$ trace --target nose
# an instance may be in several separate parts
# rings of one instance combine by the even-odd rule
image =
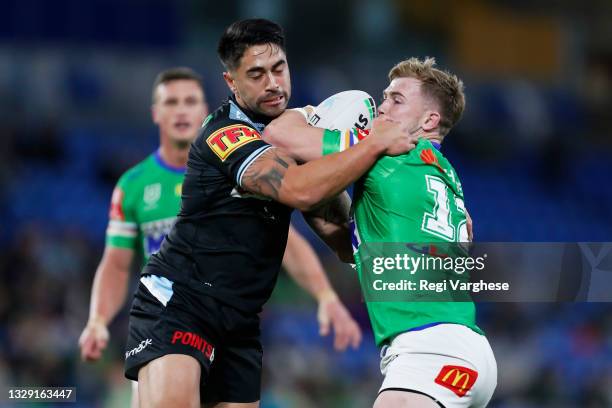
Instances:
[[[378,107],[378,113],[379,115],[383,115],[386,113],[386,109],[388,106],[388,99],[385,99]]]
[[[278,89],[279,87],[279,85],[275,76],[272,72],[268,72],[267,76],[268,78],[268,84],[267,88],[270,89]]]
[[[177,106],[177,108],[176,113],[180,116],[182,116],[186,114],[188,110],[188,105],[185,103],[179,103]]]

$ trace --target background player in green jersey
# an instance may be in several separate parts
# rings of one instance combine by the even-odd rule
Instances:
[[[468,221],[461,184],[456,172],[440,151],[442,141],[461,116],[465,105],[462,83],[456,76],[435,68],[435,60],[429,58],[423,61],[412,58],[396,65],[389,73],[390,84],[383,94],[384,100],[379,108],[381,117],[400,123],[420,140],[415,149],[399,157],[382,157],[355,186],[353,210],[354,214],[353,245],[360,279],[364,281],[364,269],[360,262],[362,243],[391,242],[418,243],[468,241]],[[381,369],[386,376],[374,407],[478,407],[487,405],[496,386],[497,368],[490,345],[475,322],[475,310],[473,302],[413,302],[408,294],[403,302],[368,301],[367,305],[377,344],[383,346]],[[324,155],[338,152],[350,146],[340,143],[342,132],[307,128],[301,115],[290,112],[266,129],[265,138],[289,151],[299,152],[301,159],[317,158],[320,147]],[[356,129],[348,130],[353,144],[368,133]],[[304,138],[296,142],[296,133],[313,141],[313,149],[304,149]]]
[[[172,226],[180,207],[181,189],[190,145],[208,111],[202,81],[198,74],[187,68],[173,68],[160,73],[154,83],[153,89],[152,114],[154,123],[159,127],[160,139],[160,148],[121,176],[113,193],[109,217],[104,254],[96,272],[92,290],[89,319],[79,341],[83,360],[97,361],[108,344],[109,336],[107,327],[124,303],[128,286],[129,269],[136,254],[144,264],[152,253],[156,252]],[[293,227],[290,231],[283,265],[291,277],[317,300],[321,335],[327,335],[332,327],[335,334],[334,345],[337,350],[343,350],[350,345],[357,347],[361,340],[361,331],[332,288],[315,253],[308,243]],[[134,391],[133,405],[139,401]]]

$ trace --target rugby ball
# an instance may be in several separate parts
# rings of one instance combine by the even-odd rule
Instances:
[[[368,93],[358,90],[348,90],[333,95],[321,102],[315,109],[308,122],[312,126],[321,128],[343,130],[353,128],[358,128],[364,130],[371,128],[373,119],[377,116],[376,106],[374,100]]]

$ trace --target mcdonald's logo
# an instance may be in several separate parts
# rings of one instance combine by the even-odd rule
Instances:
[[[477,372],[468,368],[460,366],[444,365],[435,380],[436,383],[453,391],[457,396],[462,397],[466,395],[468,391],[472,388],[478,376]]]

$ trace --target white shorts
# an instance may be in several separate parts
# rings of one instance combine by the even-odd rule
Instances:
[[[386,390],[411,391],[428,395],[445,408],[474,407],[485,407],[490,400],[497,385],[497,365],[491,348],[485,336],[481,335],[462,325],[454,324],[442,324],[421,330],[403,333],[395,337],[389,346],[381,349],[381,372],[385,377],[379,392]]]

